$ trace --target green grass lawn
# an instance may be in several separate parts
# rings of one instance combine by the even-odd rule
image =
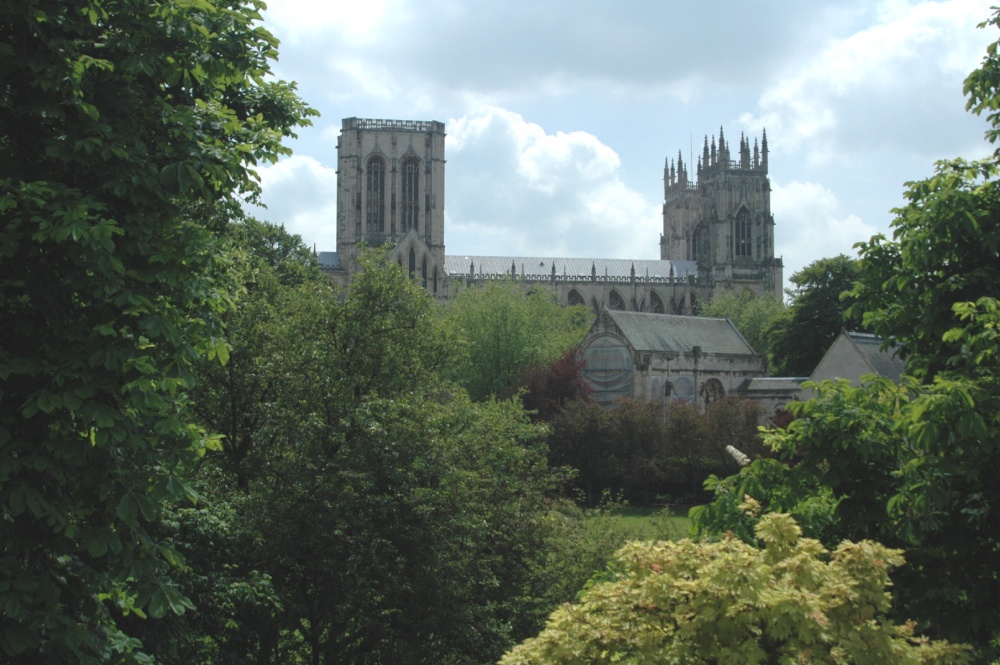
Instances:
[[[642,537],[656,538],[667,528],[674,539],[680,539],[688,536],[691,522],[688,516],[689,506],[669,506],[669,517],[666,518],[667,524],[663,525],[664,517],[662,507],[624,506],[620,508],[615,509],[614,513],[622,520],[623,524],[636,531]]]

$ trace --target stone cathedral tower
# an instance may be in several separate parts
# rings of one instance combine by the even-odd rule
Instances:
[[[440,122],[348,118],[343,120],[338,144],[337,197],[337,264],[331,272],[337,281],[346,283],[356,271],[359,246],[378,247],[390,242],[393,248],[391,257],[435,295],[447,296],[448,279],[445,272],[444,216],[445,176],[445,125]]]
[[[774,221],[770,209],[770,184],[768,174],[768,152],[766,131],[759,144],[741,136],[738,152],[733,155],[720,127],[718,139],[705,137],[702,153],[697,159],[696,177],[692,178],[681,154],[665,163],[664,175],[663,232],[660,239],[661,259],[675,261],[697,261],[699,282],[712,287],[712,291],[745,288],[757,293],[769,292],[780,298],[782,293],[782,260],[774,256]]]

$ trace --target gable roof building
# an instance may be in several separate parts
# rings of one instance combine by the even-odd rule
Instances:
[[[862,376],[872,374],[898,381],[905,371],[905,362],[892,350],[882,350],[883,340],[872,334],[846,331],[842,330],[810,376],[810,381],[816,382],[832,379],[847,379],[857,386]]]
[[[624,396],[648,400],[677,399],[703,405],[726,396],[747,378],[763,376],[766,368],[765,359],[756,353],[728,319],[723,319],[620,311],[604,309],[590,329],[579,350],[584,376],[591,387],[598,402],[607,405]]]

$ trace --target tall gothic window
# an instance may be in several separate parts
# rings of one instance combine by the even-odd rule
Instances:
[[[427,289],[428,276],[426,256],[422,259],[421,270],[421,283],[423,288]]]
[[[650,312],[654,313],[661,314],[665,313],[665,307],[663,301],[659,295],[655,292],[651,292],[650,297]]]
[[[386,170],[384,161],[378,157],[374,157],[369,160],[366,172],[366,223],[368,232],[385,233],[385,174]]]
[[[735,257],[748,257],[752,256],[751,226],[750,214],[746,208],[742,208],[737,215],[735,221]]]
[[[401,229],[404,234],[411,228],[419,231],[419,207],[418,203],[419,193],[419,176],[420,166],[419,161],[412,157],[403,162],[402,171],[402,188]]]
[[[621,295],[615,290],[612,290],[609,295],[609,308],[613,310],[625,310],[626,306],[625,302]]]
[[[414,249],[411,248],[409,251],[408,260],[408,273],[410,278],[414,278],[416,269],[416,257]]]
[[[701,227],[697,227],[692,234],[689,254],[688,259],[691,260],[699,260],[700,248],[702,232]]]

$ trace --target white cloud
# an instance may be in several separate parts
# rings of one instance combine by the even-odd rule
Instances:
[[[355,0],[268,0],[268,7],[264,15],[268,25],[292,41],[333,33],[330,37],[353,44],[367,44],[375,41],[383,24],[402,10],[401,4],[383,0],[366,0],[362,3]]]
[[[579,131],[550,133],[516,113],[494,106],[487,106],[448,123],[448,203],[447,240],[450,253],[462,254],[527,255],[652,258],[656,255],[660,208],[621,181],[619,155],[591,134]]]
[[[925,144],[929,150],[949,134],[949,126],[963,124],[964,107],[961,86],[952,84],[977,65],[986,43],[994,36],[985,31],[976,32],[973,27],[989,13],[989,3],[982,0],[952,0],[945,2],[881,2],[875,9],[875,24],[819,46],[812,58],[777,71],[773,84],[761,94],[757,112],[742,114],[741,123],[752,128],[766,126],[775,138],[771,148],[778,152],[795,152],[808,142],[812,161],[836,160],[839,152],[849,147],[856,150],[889,146],[908,151],[920,151]],[[927,127],[936,125],[937,132],[927,132]]]
[[[772,210],[776,223],[775,233],[776,255],[784,257],[786,283],[789,276],[815,260],[842,254],[855,256],[854,244],[868,239],[878,231],[875,227],[866,223],[856,214],[844,212],[840,203],[832,191],[820,184],[809,182],[792,181],[787,184],[772,183]]]
[[[261,219],[284,226],[289,232],[300,235],[307,244],[315,244],[318,250],[336,250],[336,173],[334,168],[325,167],[315,159],[305,156],[294,156],[258,170],[263,192],[262,201],[268,208],[250,207],[248,213]]]

